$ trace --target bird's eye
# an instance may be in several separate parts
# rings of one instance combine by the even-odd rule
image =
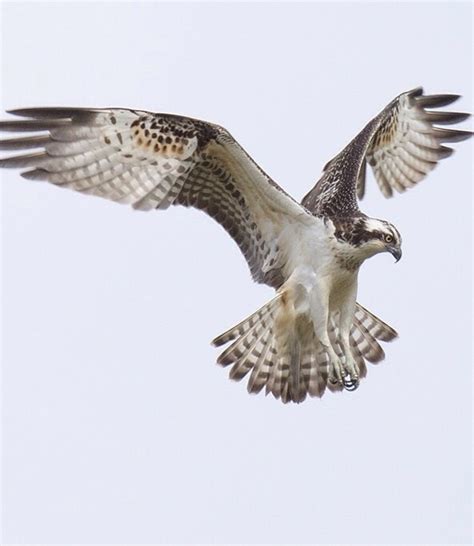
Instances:
[[[393,237],[391,235],[387,234],[388,235],[385,235],[384,239],[386,243],[391,243],[393,241]]]

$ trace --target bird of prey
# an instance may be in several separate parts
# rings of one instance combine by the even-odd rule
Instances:
[[[321,178],[299,204],[268,176],[222,126],[182,116],[120,108],[28,108],[9,111],[20,118],[0,122],[0,130],[29,134],[0,141],[1,150],[34,150],[0,159],[0,166],[27,169],[21,176],[33,180],[44,180],[58,186],[132,205],[136,209],[145,211],[179,205],[201,209],[223,226],[245,255],[253,280],[273,287],[277,294],[263,307],[213,341],[216,346],[231,343],[216,360],[223,366],[230,366],[230,377],[236,381],[248,376],[247,390],[255,394],[263,389],[285,403],[302,401],[308,396],[321,397],[325,391],[354,390],[367,372],[366,362],[377,363],[385,357],[379,341],[387,342],[397,337],[396,331],[357,302],[357,283],[360,266],[368,258],[382,252],[390,252],[398,262],[401,257],[401,237],[397,228],[387,221],[368,217],[359,210],[358,201],[364,197],[367,163],[371,166],[378,186],[386,198],[413,187],[433,169],[439,160],[450,156],[454,150],[442,144],[466,140],[472,132],[436,126],[464,121],[469,114],[436,110],[455,101],[458,95],[425,95],[421,87],[398,95],[337,155],[325,165]]]

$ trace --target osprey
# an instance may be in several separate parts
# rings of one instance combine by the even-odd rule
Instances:
[[[0,141],[0,150],[37,150],[0,159],[0,166],[26,168],[23,178],[47,181],[58,186],[132,205],[136,209],[145,211],[179,205],[201,209],[222,225],[244,253],[254,281],[274,287],[276,296],[255,313],[212,341],[216,347],[232,342],[216,360],[223,366],[230,366],[230,377],[238,381],[249,374],[248,391],[255,394],[263,389],[284,402],[302,402],[307,395],[321,397],[325,391],[354,390],[367,372],[366,362],[377,363],[385,357],[379,341],[392,341],[398,333],[356,301],[358,272],[362,263],[375,254],[389,251],[397,261],[401,258],[401,235],[388,221],[368,217],[359,210],[358,202],[364,195],[367,163],[371,166],[379,187],[386,198],[415,186],[441,160],[454,152],[442,143],[466,140],[472,132],[436,127],[465,120],[468,114],[428,109],[450,105],[458,95],[424,95],[421,87],[399,95],[324,167],[322,176],[300,204],[268,177],[225,129],[217,125],[181,116],[118,108],[93,109],[75,108],[28,108],[8,112],[27,119],[0,121],[0,130],[34,134]]]

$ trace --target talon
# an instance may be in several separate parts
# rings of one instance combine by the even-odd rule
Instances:
[[[350,375],[348,379],[344,378],[344,387],[346,390],[351,392],[356,390],[358,388],[359,384],[359,378],[357,377],[352,378]]]

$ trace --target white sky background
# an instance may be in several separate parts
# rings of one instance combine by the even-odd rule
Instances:
[[[145,214],[109,202],[21,179],[17,171],[3,172],[3,473],[4,543],[394,543],[470,543],[471,268],[466,256],[471,250],[472,145],[461,142],[454,157],[442,163],[417,189],[388,201],[378,194],[371,173],[364,212],[394,222],[403,235],[403,260],[395,266],[389,254],[367,261],[360,275],[359,301],[398,329],[401,338],[385,347],[387,360],[370,371],[358,390],[286,406],[269,397],[247,395],[245,384],[228,381],[227,372],[214,364],[218,352],[209,345],[211,339],[255,310],[271,297],[271,289],[253,284],[238,248],[217,224],[200,212],[180,208]],[[430,93],[450,92],[464,95],[455,109],[472,110],[472,7],[468,4],[296,4],[16,4],[2,5],[2,109],[38,105],[125,106],[190,115],[224,124],[269,174],[294,196],[301,199],[319,176],[322,167],[396,94],[421,84]]]

